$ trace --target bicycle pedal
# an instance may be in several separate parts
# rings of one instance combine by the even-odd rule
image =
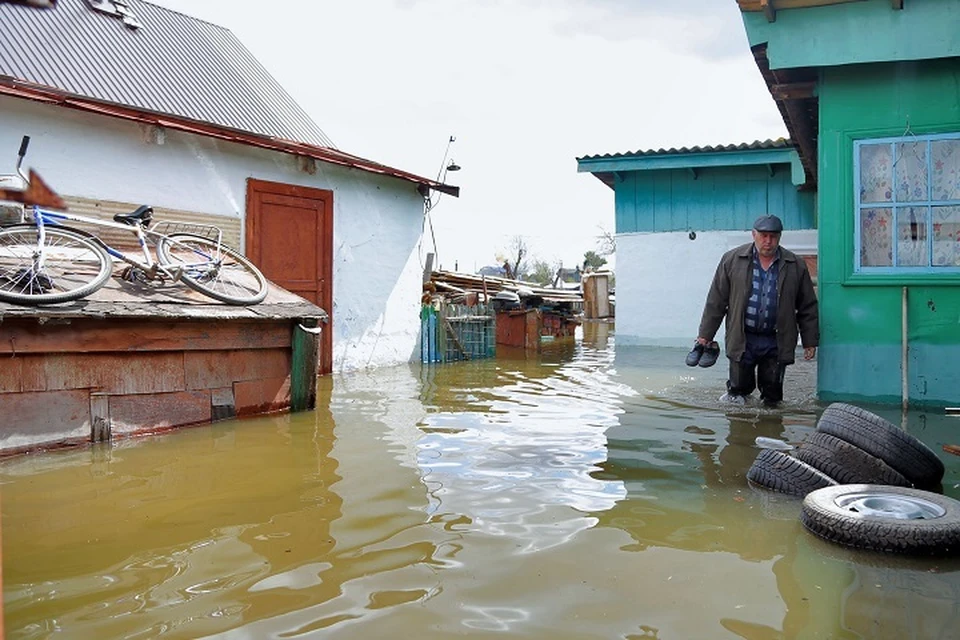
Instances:
[[[22,269],[9,278],[12,284],[31,294],[41,293],[45,293],[54,289],[54,284],[52,280],[47,274],[34,272],[30,269]]]

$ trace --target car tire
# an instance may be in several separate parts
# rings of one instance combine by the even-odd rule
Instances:
[[[765,449],[760,452],[747,473],[747,479],[756,485],[775,491],[791,495],[804,496],[813,490],[837,484],[835,480],[806,463],[780,451],[771,449]]]
[[[944,464],[931,449],[915,437],[872,412],[844,403],[833,403],[825,409],[818,423],[817,430],[831,435],[857,447],[878,458],[897,471],[916,487],[923,489],[938,485],[944,474]]]
[[[810,492],[804,499],[801,511],[801,522],[806,529],[821,538],[837,544],[876,551],[917,555],[951,555],[960,551],[960,502],[946,496],[911,488],[864,484],[829,486]]]
[[[877,484],[909,487],[913,485],[905,477],[882,460],[856,446],[827,433],[818,431],[810,434],[798,447],[795,453],[796,458],[803,461],[826,474],[841,484]]]

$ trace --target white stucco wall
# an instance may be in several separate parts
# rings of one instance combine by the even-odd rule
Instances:
[[[617,235],[616,311],[616,334],[618,343],[664,346],[691,346],[696,337],[705,299],[719,260],[725,252],[751,240],[750,231],[711,231],[697,232],[694,241],[684,232],[633,233]],[[816,230],[784,231],[781,242],[785,248],[805,254],[816,252],[817,243]],[[717,337],[722,341],[724,330],[722,326]]]
[[[422,270],[419,248],[423,203],[413,183],[319,162],[314,176],[299,170],[295,156],[166,129],[163,144],[150,142],[144,125],[35,102],[0,96],[0,172],[12,172],[22,134],[32,136],[25,166],[36,170],[54,190],[63,195],[144,204],[244,219],[247,178],[251,178],[332,190],[334,207],[333,272],[333,352],[335,372],[408,362],[418,354],[419,316]]]

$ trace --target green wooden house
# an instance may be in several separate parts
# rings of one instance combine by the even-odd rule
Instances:
[[[816,190],[819,234],[819,287],[822,338],[818,382],[820,399],[922,404],[940,406],[960,403],[960,221],[960,0],[738,0],[753,55],[789,130],[807,174],[807,187]]]

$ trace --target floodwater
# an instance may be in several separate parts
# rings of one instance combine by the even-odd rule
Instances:
[[[822,407],[813,400],[815,366],[803,362],[787,370],[787,401],[777,411],[747,405],[732,412],[717,403],[725,376],[724,361],[710,370],[683,366],[684,350],[618,347],[606,324],[588,324],[577,341],[551,343],[540,357],[506,353],[498,359],[437,366],[412,365],[323,379],[317,412],[227,422],[102,446],[25,456],[1,462],[4,615],[7,638],[416,638],[485,637],[607,639],[956,638],[960,636],[960,560],[909,559],[850,551],[820,541],[801,529],[797,500],[750,488],[745,479],[760,436],[798,442],[813,429]],[[960,439],[960,418],[917,412],[909,415],[908,428],[935,449]],[[943,492],[960,499],[960,458],[942,454],[947,467]]]

